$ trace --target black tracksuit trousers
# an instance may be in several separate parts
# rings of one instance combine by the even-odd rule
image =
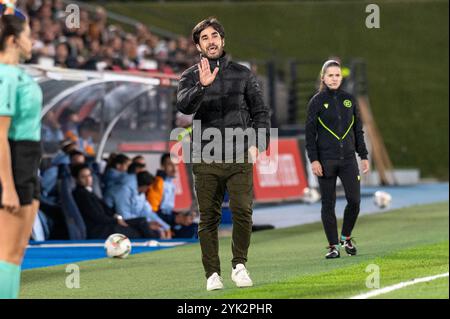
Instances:
[[[335,245],[339,243],[336,215],[335,213],[336,193],[336,187],[337,177],[339,177],[343,185],[347,202],[344,213],[344,220],[341,235],[346,236],[351,236],[352,231],[356,222],[360,209],[360,179],[359,170],[356,157],[340,160],[320,160],[322,166],[323,176],[318,178],[322,199],[321,217],[323,225],[328,241],[330,245]]]

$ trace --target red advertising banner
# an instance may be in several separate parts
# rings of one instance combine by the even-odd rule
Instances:
[[[176,177],[174,181],[176,187],[175,206],[175,211],[183,211],[190,210],[192,203],[192,198],[191,189],[189,181],[188,174],[185,163],[181,161],[176,165],[177,169],[177,173]]]
[[[254,166],[254,197],[256,202],[269,202],[298,199],[302,197],[304,192],[304,188],[308,186],[307,176],[304,167],[297,140],[293,138],[287,138],[285,139],[278,139],[278,152],[270,157],[271,161],[257,161]],[[270,149],[274,151],[273,143],[276,141],[270,141]]]

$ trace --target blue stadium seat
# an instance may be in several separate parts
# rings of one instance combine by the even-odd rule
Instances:
[[[70,240],[83,240],[87,238],[86,227],[85,223],[73,197],[72,193],[73,187],[73,183],[72,178],[70,173],[70,169],[68,165],[62,164],[59,167],[58,177],[59,176],[57,185],[60,198],[61,202],[61,206],[65,219]]]
[[[103,198],[101,180],[101,174],[99,165],[95,160],[89,161],[88,159],[87,163],[89,166],[92,172],[93,182],[93,191],[98,197],[102,199]]]

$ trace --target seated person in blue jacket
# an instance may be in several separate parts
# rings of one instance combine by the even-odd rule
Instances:
[[[105,171],[103,177],[103,182],[104,186],[103,191],[105,197],[108,192],[116,183],[120,176],[126,174],[131,163],[131,161],[129,157],[123,154],[111,154]]]
[[[136,175],[142,172],[146,171],[146,167],[145,165],[138,162],[132,162],[128,168],[127,172],[130,174],[136,174]]]
[[[99,198],[94,193],[92,188],[93,182],[93,177],[90,168],[85,164],[80,164],[72,167],[72,175],[76,181],[76,186],[73,192],[73,196],[86,225],[88,239],[104,239],[114,233],[120,233],[130,238],[137,238],[144,237],[140,232],[127,224],[120,215],[114,213],[114,211],[110,208]]]
[[[135,219],[145,218],[147,223],[146,226],[149,231],[155,231],[159,233],[159,238],[164,239],[170,238],[170,226],[160,218],[157,214],[153,212],[148,202],[147,202],[144,194],[139,194],[138,187],[137,176],[133,173],[129,174],[128,171],[131,161],[125,154],[117,154],[114,158],[109,169],[106,171],[105,182],[104,199],[107,205],[115,210],[115,212],[122,216],[128,224],[133,223]]]
[[[136,173],[138,188],[138,192],[141,199],[145,200],[145,196],[150,186],[154,180],[154,176],[147,171],[146,170]],[[155,230],[157,230],[162,233],[162,238],[169,239],[173,236],[170,228],[170,224],[161,219],[155,212],[151,211],[150,213],[153,217],[153,221],[150,222],[150,227]],[[151,208],[151,206],[146,203],[145,206]],[[165,224],[165,227],[160,226]]]
[[[160,164],[162,168],[157,171],[157,176],[147,191],[147,201],[151,204],[152,210],[156,212],[163,220],[171,225],[172,229],[173,237],[180,238],[189,238],[196,237],[197,233],[197,224],[193,223],[193,216],[190,212],[184,213],[174,211],[175,203],[176,187],[174,181],[176,174],[176,167],[170,157],[170,153],[166,153],[161,156]]]
[[[61,131],[61,126],[58,122],[56,116],[55,111],[49,111],[45,116],[43,119],[42,124],[42,131],[41,136],[44,143],[56,143],[60,142],[64,140],[64,135],[62,129]]]

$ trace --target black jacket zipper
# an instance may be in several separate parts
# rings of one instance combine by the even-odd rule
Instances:
[[[338,134],[342,135],[342,117],[340,105],[339,105],[337,97],[337,92],[334,92],[333,96],[334,102],[336,109],[338,117]],[[339,147],[340,159],[344,159],[343,148],[343,142],[340,138],[339,143]]]

